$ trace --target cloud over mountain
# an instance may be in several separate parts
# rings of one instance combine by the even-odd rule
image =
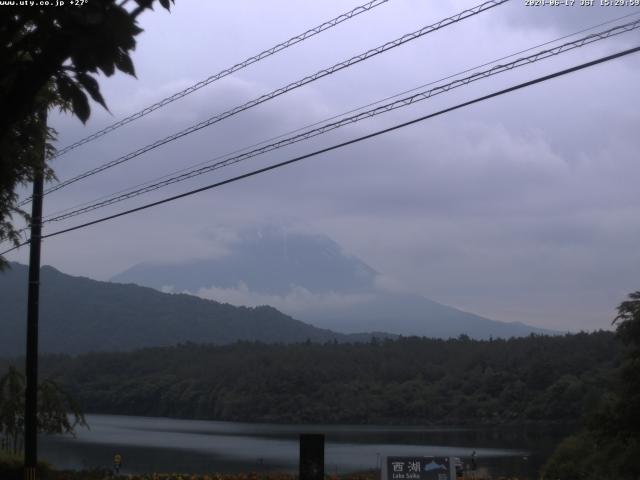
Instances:
[[[114,282],[134,283],[166,291],[187,293],[222,302],[246,306],[270,305],[292,316],[322,328],[328,328],[345,333],[368,331],[383,331],[401,335],[412,335],[447,338],[465,334],[478,338],[518,336],[543,331],[518,323],[499,322],[443,305],[413,292],[406,286],[378,272],[356,257],[346,254],[338,244],[326,236],[282,225],[263,224],[240,230],[232,243],[227,244],[228,253],[215,258],[168,264],[139,264],[113,277]]]

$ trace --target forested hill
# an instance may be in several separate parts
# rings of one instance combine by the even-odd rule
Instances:
[[[322,342],[335,339],[339,341],[369,340],[369,335],[350,336],[315,327],[296,320],[269,306],[252,308],[238,307],[188,295],[162,293],[150,288],[96,281],[86,278],[67,275],[51,267],[46,266],[41,269],[40,326],[40,352],[80,353],[94,351],[130,350],[143,347],[170,345],[188,341],[224,344],[242,340],[269,342],[300,342],[308,339]],[[26,329],[27,266],[12,262],[11,269],[0,273],[0,356],[13,356],[24,352]]]
[[[126,353],[87,354],[78,357],[48,356],[43,359],[44,375],[58,378],[89,412],[242,421],[289,422],[407,423],[416,424],[576,420],[598,402],[620,357],[621,347],[610,331],[557,337],[535,336],[508,340],[476,341],[467,339],[441,340],[412,337],[361,344],[318,344],[270,345],[245,342],[227,346],[184,345],[168,348],[155,348]]]

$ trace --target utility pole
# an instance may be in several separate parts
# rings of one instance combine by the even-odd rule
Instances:
[[[27,325],[26,364],[25,425],[24,480],[36,480],[37,454],[37,411],[38,377],[38,331],[39,309],[40,264],[43,190],[47,132],[47,113],[46,106],[40,114],[40,119],[43,130],[42,144],[40,148],[41,161],[34,173],[31,222],[28,294]]]

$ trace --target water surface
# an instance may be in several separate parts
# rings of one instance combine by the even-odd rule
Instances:
[[[258,424],[106,415],[86,415],[91,430],[79,429],[75,439],[67,436],[45,437],[40,438],[40,457],[57,467],[65,469],[96,468],[110,468],[115,454],[119,453],[123,460],[123,473],[168,472],[210,473],[215,472],[280,471],[296,472],[298,467],[298,438],[301,433],[324,433],[326,437],[325,460],[327,473],[342,473],[376,468],[384,456],[421,455],[456,456],[468,461],[472,451],[476,449],[479,466],[487,466],[494,475],[534,476],[552,447],[563,434],[548,428],[438,428],[418,426],[305,425]]]

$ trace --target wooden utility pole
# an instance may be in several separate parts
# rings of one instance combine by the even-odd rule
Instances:
[[[27,325],[26,360],[25,429],[24,480],[36,480],[37,454],[37,411],[38,377],[38,332],[39,310],[40,262],[42,219],[43,189],[47,132],[47,116],[46,109],[40,114],[43,131],[42,145],[40,149],[41,161],[34,174],[32,202],[28,292]]]

